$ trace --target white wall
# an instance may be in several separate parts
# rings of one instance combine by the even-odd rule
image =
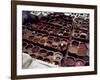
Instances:
[[[11,62],[10,64],[11,60],[10,60],[11,58],[10,45],[11,43],[10,44],[10,39],[11,29],[10,31],[11,27],[11,16],[10,11],[11,13],[10,8],[10,0],[0,0],[0,80],[10,80],[10,68]],[[100,62],[99,64],[100,58],[99,59],[100,53],[99,55],[100,51],[99,49],[98,52],[98,68],[99,66],[98,71],[98,75],[94,75],[82,76],[72,76],[66,77],[50,78],[34,79],[32,80],[100,80]],[[98,13],[99,15],[100,13],[100,0],[30,0],[33,1],[37,1],[50,2],[65,3],[81,4],[87,4],[98,5]],[[100,30],[100,26],[99,28],[100,25],[99,22],[100,22],[100,18],[99,18],[100,16],[98,15],[98,34]],[[98,37],[98,41],[100,41],[100,37]],[[100,44],[100,42],[97,43]],[[100,47],[100,45],[97,46]]]

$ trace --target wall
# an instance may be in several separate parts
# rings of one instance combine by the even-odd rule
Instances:
[[[11,17],[10,8],[11,10],[10,6],[11,8],[10,4],[10,0],[0,0],[0,80],[10,80],[10,68],[11,62],[10,64],[11,60],[10,61],[11,57],[11,54],[10,49],[11,51],[10,46],[11,42],[10,41],[11,35],[10,37],[11,33],[11,19],[10,19]],[[100,50],[98,48],[98,68],[99,66],[98,71],[98,75],[94,75],[82,76],[72,76],[66,77],[50,78],[34,79],[32,80],[100,80],[100,62],[99,64],[100,58],[99,59],[100,53],[99,55]],[[98,5],[98,15],[99,13],[100,15],[100,1],[98,0],[30,0],[33,1],[37,1],[50,2],[65,3],[81,4],[85,4]],[[98,33],[99,35],[100,26],[99,28],[100,24],[99,25],[100,20],[99,15],[98,16]],[[98,41],[100,41],[100,37],[98,36]],[[100,42],[97,43],[100,44]],[[97,46],[100,47],[100,45]]]

